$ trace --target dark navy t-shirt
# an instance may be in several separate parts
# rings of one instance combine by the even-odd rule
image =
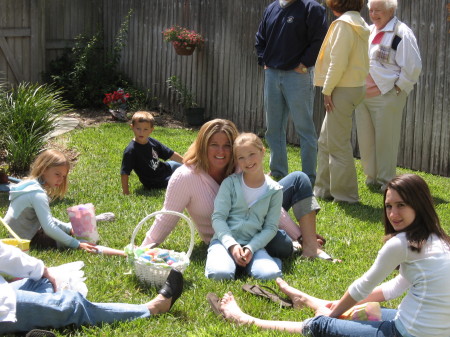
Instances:
[[[130,175],[131,171],[134,170],[142,184],[147,188],[160,188],[167,187],[167,184],[172,172],[170,165],[160,160],[168,160],[173,154],[175,152],[155,139],[149,137],[146,144],[140,144],[132,140],[124,151],[121,170],[121,174]]]

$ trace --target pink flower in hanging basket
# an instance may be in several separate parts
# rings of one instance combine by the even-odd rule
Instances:
[[[176,46],[191,46],[200,47],[204,44],[205,40],[201,35],[192,30],[178,26],[174,26],[167,29],[162,32],[166,42],[172,42]]]

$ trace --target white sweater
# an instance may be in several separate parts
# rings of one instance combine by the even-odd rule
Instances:
[[[385,279],[396,267],[400,264],[400,274],[392,280],[381,285],[385,299],[389,300],[397,297],[408,291],[398,308],[396,319],[396,325],[402,333],[403,327],[409,335],[425,337],[432,336],[450,336],[450,248],[434,234],[430,236],[420,253],[413,252],[408,246],[405,233],[400,233],[386,242],[380,251],[372,267],[349,287],[349,292],[352,298],[359,301],[367,297],[375,287]]]
[[[20,249],[0,242],[0,273],[5,273],[15,277],[26,278],[30,278],[34,280],[38,280],[41,278],[44,271],[44,264],[42,261],[23,253]],[[16,294],[8,282],[0,274],[0,322],[16,322]]]
[[[420,51],[414,34],[408,26],[395,17],[381,30],[384,34],[380,44],[371,44],[377,33],[374,25],[370,25],[369,50],[370,66],[369,71],[371,75],[383,95],[396,85],[402,90],[409,94],[418,80],[422,69],[422,63],[420,55]],[[396,50],[390,49],[389,62],[381,62],[376,59],[377,52],[380,45],[386,45],[391,46],[395,33],[401,39]],[[397,32],[395,29],[397,22],[398,24]]]

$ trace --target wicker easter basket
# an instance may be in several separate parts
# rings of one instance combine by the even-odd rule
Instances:
[[[195,229],[191,220],[183,214],[178,212],[166,210],[157,211],[150,214],[140,221],[134,230],[131,239],[130,247],[134,247],[135,238],[138,232],[146,221],[155,216],[161,214],[169,214],[174,215],[186,220],[190,228],[190,241],[188,251],[185,253],[172,252],[177,258],[178,262],[172,265],[169,265],[165,263],[150,263],[134,258],[133,263],[135,272],[138,279],[142,282],[150,286],[161,287],[166,280],[172,268],[184,272],[190,262],[190,258],[194,245],[194,239]]]
[[[17,247],[26,253],[29,249],[30,244],[30,240],[21,239],[10,227],[10,226],[6,224],[2,218],[0,216],[0,222],[1,222],[3,226],[5,226],[8,231],[13,237],[14,238],[9,238],[1,239],[0,241],[5,244],[11,245]]]

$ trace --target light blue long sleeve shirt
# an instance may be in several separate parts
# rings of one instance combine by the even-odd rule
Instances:
[[[37,180],[25,180],[16,185],[11,188],[9,197],[10,203],[7,213],[5,217],[5,221],[14,231],[20,238],[31,240],[41,227],[45,233],[47,235],[64,246],[72,248],[78,248],[80,242],[69,234],[72,227],[70,223],[65,223],[53,218],[50,210],[48,197],[45,191],[41,185]]]
[[[218,239],[228,249],[235,244],[239,244],[244,247],[250,249],[252,253],[263,248],[271,241],[278,231],[278,224],[281,213],[283,195],[281,186],[270,178],[266,176],[266,180],[268,188],[267,192],[249,207],[245,201],[241,181],[242,173],[236,173],[226,178],[221,184],[214,203],[214,212],[212,216],[212,223],[215,233],[212,239]]]

